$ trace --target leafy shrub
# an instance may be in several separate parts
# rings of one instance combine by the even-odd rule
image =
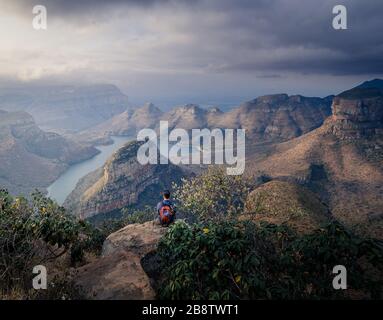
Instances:
[[[127,225],[137,223],[144,223],[150,221],[154,219],[156,213],[155,208],[148,207],[139,210],[126,208],[122,209],[122,216],[117,219],[111,219],[105,220],[98,224],[97,229],[103,236],[103,240],[110,234],[119,230]]]
[[[57,203],[37,192],[33,193],[30,201],[21,197],[14,198],[5,190],[0,190],[0,290],[5,292],[17,287],[29,289],[31,284],[32,269],[34,265],[48,263],[69,252],[73,264],[81,260],[84,254],[84,250],[92,250],[95,246],[95,230],[88,224],[66,213],[64,208],[57,205]]]
[[[302,294],[297,291],[297,295],[301,295],[304,297],[308,295],[313,298],[331,297],[334,298],[346,298],[345,293],[340,290],[334,291],[332,284],[334,276],[332,272],[334,266],[339,265],[345,266],[347,270],[347,282],[348,288],[360,293],[365,297],[376,299],[381,298],[383,287],[383,248],[382,243],[377,240],[360,238],[351,233],[340,224],[336,222],[332,222],[323,228],[318,230],[312,234],[297,238],[283,253],[285,260],[285,267],[289,272],[289,274],[295,274],[294,280],[298,285],[300,292],[307,291]]]
[[[310,235],[298,236],[287,227],[264,223],[257,225],[248,221],[221,221],[190,225],[180,221],[174,224],[160,242],[158,250],[163,272],[162,282],[159,286],[159,296],[163,299],[310,299],[324,298],[329,299],[349,298],[348,294],[354,291],[359,297],[376,298],[382,293],[383,277],[383,249],[376,240],[357,238],[337,223],[332,223]],[[348,290],[334,290],[332,286],[333,277],[332,270],[334,266],[340,264],[346,266],[349,275]]]
[[[218,223],[209,222],[205,225],[195,224],[190,226],[183,222],[176,222],[161,240],[158,251],[165,268],[165,279],[160,290],[160,297],[167,299],[233,299],[266,298],[268,293],[268,278],[276,271],[273,270],[276,256],[273,247],[268,243],[259,238],[255,231],[254,225],[250,222],[223,221]]]
[[[123,209],[123,212],[124,216],[123,221],[125,225],[137,223],[144,223],[148,221],[154,220],[157,216],[156,211],[156,209],[148,206],[143,209],[131,211],[127,209]]]
[[[190,215],[195,216],[204,221],[211,220],[217,220],[234,216],[242,212],[246,198],[251,188],[250,180],[240,176],[235,176],[227,175],[224,169],[219,167],[210,167],[206,172],[194,178],[187,180],[183,178],[181,186],[174,185],[175,190],[174,195],[175,199],[180,203],[179,211]]]

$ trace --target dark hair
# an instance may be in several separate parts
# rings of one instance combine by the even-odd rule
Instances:
[[[168,190],[164,190],[163,193],[163,195],[165,199],[169,199],[170,197],[170,191]]]

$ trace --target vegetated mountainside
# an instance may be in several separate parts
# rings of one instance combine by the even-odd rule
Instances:
[[[321,127],[306,134],[275,146],[266,154],[254,156],[247,162],[247,170],[254,174],[266,175],[276,179],[294,181],[305,185],[318,194],[322,200],[329,204],[330,209],[335,217],[344,223],[353,226],[361,232],[365,231],[377,237],[383,237],[383,146],[383,94],[379,88],[365,87],[363,85],[335,96],[332,106],[332,114]]]
[[[175,107],[164,114],[150,103],[134,111],[128,111],[118,115],[94,128],[85,131],[78,137],[83,141],[106,141],[107,136],[115,134],[134,134],[143,128],[151,128],[158,129],[160,120],[168,121],[170,130],[177,128],[188,130],[202,128],[243,128],[247,130],[247,136],[257,142],[268,142],[284,141],[300,135],[320,126],[326,117],[331,114],[331,105],[332,97],[323,98],[312,98],[300,96],[289,96],[285,94],[263,96],[243,104],[228,112],[223,112],[218,108],[203,109],[196,105],[190,104]]]
[[[161,192],[164,188],[170,188],[173,182],[178,183],[186,173],[179,167],[171,164],[167,165],[153,165],[149,164],[145,165],[141,165],[137,160],[137,150],[142,143],[134,142],[130,142],[116,152],[105,164],[103,170],[97,170],[84,178],[78,183],[75,189],[68,197],[63,205],[71,212],[83,218],[88,218],[97,215],[110,213],[129,206],[136,206],[143,207],[146,205],[154,205],[160,200]]]
[[[0,108],[9,111],[25,111],[31,114],[34,118],[39,126],[45,130],[54,131],[59,133],[69,131],[79,131],[96,125],[124,111],[128,108],[128,99],[115,85],[99,84],[101,85],[77,86],[50,86],[38,87],[34,86],[14,88],[0,88]]]
[[[36,188],[43,188],[47,186],[63,172],[67,167],[70,164],[87,159],[98,153],[97,149],[88,146],[84,146],[69,140],[55,133],[51,133],[43,131],[35,124],[33,117],[24,111],[12,112],[0,111],[0,185],[5,188],[9,189],[12,193],[21,193],[28,194]]]
[[[264,221],[278,225],[286,224],[299,234],[305,234],[310,233],[324,225],[330,221],[332,217],[328,208],[313,192],[298,184],[290,182],[274,180],[261,185],[250,193],[247,198],[245,206],[245,217],[257,221]]]

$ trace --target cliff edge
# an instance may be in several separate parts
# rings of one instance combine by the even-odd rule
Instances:
[[[150,300],[155,299],[155,292],[151,286],[150,279],[144,270],[141,264],[141,259],[149,253],[156,249],[159,240],[165,233],[167,229],[152,221],[141,224],[131,224],[109,235],[103,244],[102,255],[99,259],[76,270],[74,279],[76,284],[82,289],[82,293],[89,299],[102,300]]]

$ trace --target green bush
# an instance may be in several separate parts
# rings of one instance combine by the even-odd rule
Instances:
[[[351,289],[365,297],[374,299],[378,299],[382,297],[383,289],[383,247],[381,242],[373,239],[361,238],[353,234],[340,224],[336,222],[332,222],[323,228],[318,230],[312,234],[297,238],[283,253],[285,260],[284,266],[290,275],[294,275],[294,281],[299,284],[297,287],[300,291],[295,294],[300,295],[304,290],[303,297],[307,295],[313,298],[345,298],[348,291],[334,290],[332,285],[332,281],[334,277],[332,273],[333,267],[337,265],[344,265],[347,269],[347,279],[348,289]]]
[[[154,220],[157,216],[156,209],[149,206],[148,206],[143,209],[137,210],[135,210],[123,209],[123,217],[122,221],[126,224],[125,225],[137,223],[145,223],[145,222]]]
[[[179,203],[179,212],[187,216],[198,217],[201,221],[225,219],[237,215],[242,212],[246,198],[251,189],[252,185],[249,180],[241,176],[237,176],[227,175],[223,167],[210,167],[207,171],[196,177],[188,180],[182,179],[182,185],[174,185],[174,197]]]
[[[0,290],[5,294],[15,288],[29,290],[31,283],[32,269],[34,265],[48,263],[65,254],[70,254],[72,265],[83,259],[84,250],[94,250],[99,244],[96,236],[97,232],[88,224],[65,212],[65,209],[50,199],[37,192],[31,195],[31,201],[21,197],[12,198],[6,190],[0,190]]]
[[[165,279],[160,290],[160,297],[166,299],[233,299],[266,298],[269,290],[269,279],[275,271],[274,266],[276,255],[274,248],[268,243],[258,238],[253,224],[249,222],[222,221],[218,223],[209,222],[205,225],[195,224],[190,226],[183,222],[176,222],[161,240],[158,248],[158,252],[163,264]]]
[[[298,236],[285,226],[277,226],[265,223],[258,225],[248,221],[221,221],[190,225],[183,222],[175,223],[161,240],[158,249],[158,254],[161,260],[162,282],[159,286],[159,297],[163,299],[316,299],[321,298],[330,299],[349,298],[352,291],[362,298],[378,298],[382,292],[383,249],[377,241],[369,239],[361,239],[352,235],[339,224],[333,223],[311,235]],[[334,266],[340,264],[347,267],[349,290],[334,290],[332,286],[333,275],[332,270]]]

